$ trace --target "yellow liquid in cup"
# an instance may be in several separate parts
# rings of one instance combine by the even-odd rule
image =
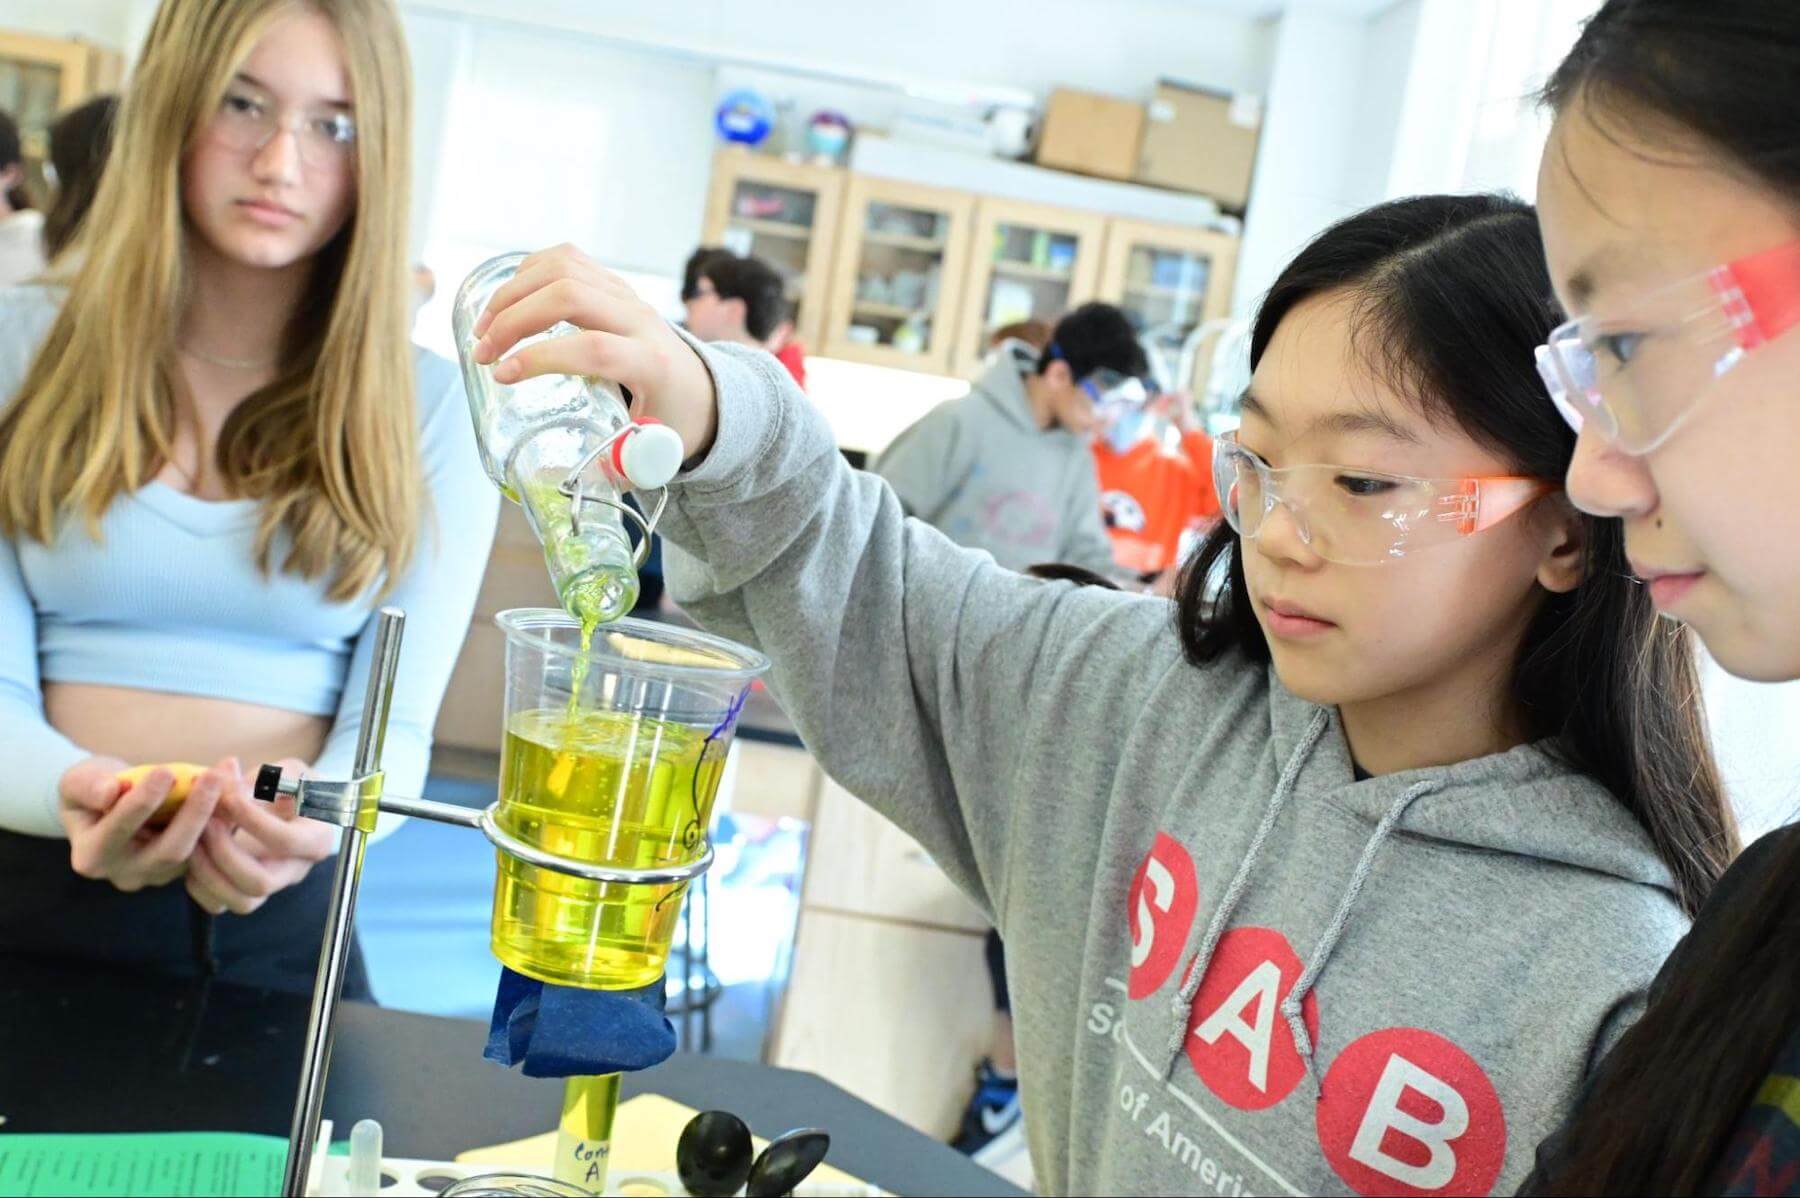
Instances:
[[[515,713],[506,730],[500,778],[500,822],[506,830],[541,849],[578,860],[635,869],[685,863],[699,854],[726,758],[720,741],[707,742],[707,729],[618,712],[558,708]],[[517,972],[551,983],[606,989],[634,988],[653,982],[663,972],[686,884],[629,885],[595,882],[539,868],[500,853],[492,934],[494,955]]]

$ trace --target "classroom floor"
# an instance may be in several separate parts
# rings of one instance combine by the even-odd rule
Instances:
[[[414,819],[369,850],[358,905],[358,926],[375,994],[384,1006],[432,1014],[485,1020],[491,1012],[499,967],[488,948],[495,857],[486,840],[468,829]],[[758,1061],[788,969],[807,829],[801,820],[728,814],[717,819],[713,838],[718,856],[710,877],[712,904],[710,965],[723,985],[712,1011],[712,1053]],[[469,807],[487,806],[493,795],[493,779],[434,772],[423,797]],[[699,1047],[699,1025],[674,1017],[684,1048]]]

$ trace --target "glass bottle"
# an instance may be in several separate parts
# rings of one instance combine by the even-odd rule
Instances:
[[[625,491],[662,488],[680,467],[681,444],[674,432],[653,422],[633,423],[619,388],[607,379],[549,374],[510,385],[495,380],[491,366],[474,362],[474,325],[496,291],[512,278],[527,255],[509,252],[479,265],[461,284],[452,310],[453,330],[481,456],[487,473],[507,497],[520,504],[543,549],[553,584],[565,609],[588,627],[618,618],[635,606],[639,588],[637,568],[646,552],[656,516],[647,519],[623,505]],[[517,348],[581,332],[563,321],[543,332],[520,341]],[[622,520],[635,520],[645,533],[635,556]]]

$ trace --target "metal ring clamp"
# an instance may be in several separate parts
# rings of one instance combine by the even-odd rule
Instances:
[[[528,864],[592,881],[628,885],[664,885],[687,882],[705,872],[714,861],[714,849],[708,840],[699,856],[687,862],[649,868],[633,869],[579,861],[543,850],[505,831],[497,822],[500,803],[496,802],[481,812],[476,826],[498,850]]]

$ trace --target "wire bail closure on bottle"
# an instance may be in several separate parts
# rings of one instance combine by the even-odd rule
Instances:
[[[615,470],[634,490],[638,489],[634,481],[625,475],[619,452],[627,439],[641,432],[645,426],[630,422],[602,441],[586,455],[559,487],[561,494],[570,499],[571,532],[578,537],[582,534],[581,514],[583,503],[593,503],[610,508],[637,525],[642,533],[633,556],[633,568],[642,569],[651,551],[651,538],[668,501],[667,485],[657,487],[658,498],[648,518],[631,506],[606,496],[586,494],[583,478],[588,469],[605,456],[613,461]]]

